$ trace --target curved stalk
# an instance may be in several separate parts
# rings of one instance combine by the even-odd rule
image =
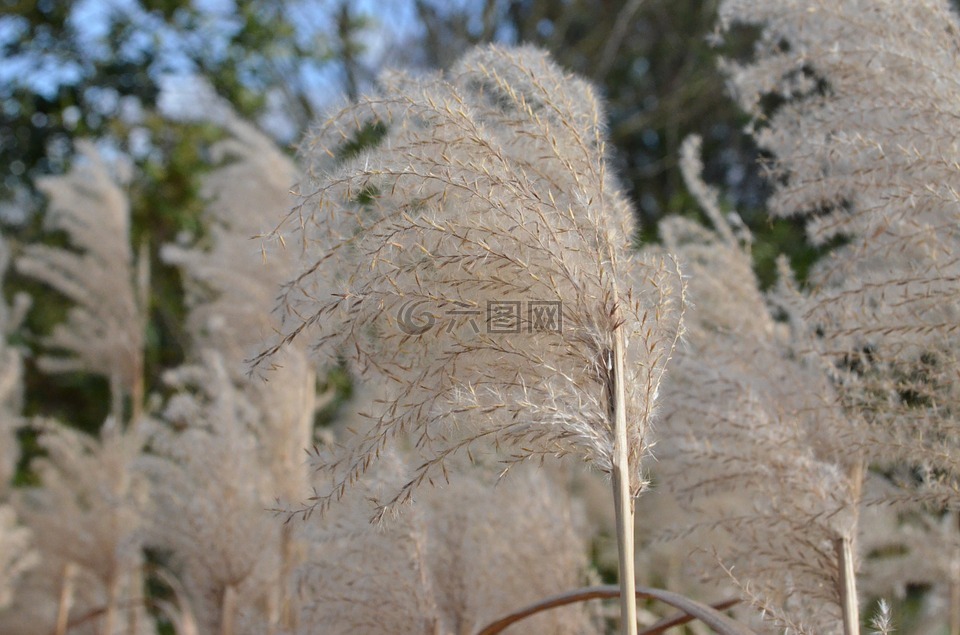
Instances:
[[[661,601],[701,621],[720,635],[755,635],[752,631],[713,608],[676,593],[648,587],[637,587],[635,598],[654,599]],[[553,608],[594,599],[610,599],[620,596],[620,588],[615,585],[598,585],[600,586],[585,587],[550,597],[518,610],[484,627],[475,635],[496,635],[512,625],[528,617]]]
[[[677,614],[662,619],[640,632],[639,635],[662,635],[668,630],[676,626],[681,626],[697,619],[696,617],[682,611]],[[722,611],[732,607],[740,603],[741,599],[735,598],[708,605],[710,607],[718,611]]]
[[[223,591],[221,606],[220,635],[234,635],[238,596],[236,588],[231,585],[227,585]]]

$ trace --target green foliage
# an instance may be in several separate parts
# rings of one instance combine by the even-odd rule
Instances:
[[[335,152],[337,161],[346,161],[356,156],[363,151],[376,146],[384,137],[387,131],[386,125],[380,121],[373,122],[365,122],[349,139],[339,146]]]
[[[4,234],[16,244],[41,242],[63,246],[62,237],[41,232],[43,200],[33,186],[37,177],[65,172],[70,164],[74,139],[99,137],[132,161],[132,175],[127,186],[132,214],[131,236],[134,247],[147,249],[150,262],[150,307],[145,354],[147,391],[163,390],[158,381],[162,370],[182,363],[185,347],[183,292],[178,271],[161,263],[158,248],[184,234],[200,238],[205,231],[199,218],[205,203],[199,196],[200,178],[211,169],[209,148],[224,135],[215,125],[172,122],[157,111],[162,77],[170,71],[171,56],[155,31],[167,29],[185,41],[180,53],[244,117],[255,118],[264,111],[267,91],[279,88],[297,104],[292,114],[302,128],[314,108],[296,82],[297,67],[315,54],[298,43],[296,28],[282,2],[237,2],[235,30],[216,28],[214,18],[185,0],[150,1],[134,4],[129,12],[106,8],[108,31],[91,45],[89,33],[76,29],[70,2],[23,2],[12,5],[4,17],[17,33],[0,48],[0,56],[32,65],[49,64],[72,72],[37,71],[48,82],[31,81],[29,74],[1,88],[0,126],[9,131],[0,144],[0,165],[11,166],[0,184],[0,200],[15,200],[27,222],[5,226]],[[46,381],[28,363],[26,412],[31,415],[54,416],[70,413],[65,419],[86,430],[94,431],[103,423],[105,389],[99,380],[75,376]],[[65,300],[14,274],[4,289],[8,297],[25,290],[36,299],[25,326],[38,337],[63,320],[69,305]]]
[[[843,239],[835,239],[822,246],[814,246],[804,239],[803,221],[795,219],[767,219],[763,224],[753,228],[754,242],[752,248],[755,269],[761,289],[767,289],[777,282],[776,261],[781,254],[787,256],[797,280],[801,284],[805,283],[811,268],[819,259],[843,243]]]
[[[323,407],[318,410],[314,418],[314,427],[319,428],[329,427],[336,422],[343,406],[350,400],[354,392],[354,380],[342,363],[340,366],[327,372],[318,385],[318,394],[330,394],[330,398]]]

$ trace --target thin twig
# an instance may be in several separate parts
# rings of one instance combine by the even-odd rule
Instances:
[[[596,67],[596,78],[603,78],[609,71],[626,36],[627,31],[637,12],[643,4],[643,0],[631,0],[626,3],[618,14],[612,31],[607,39],[599,62]]]

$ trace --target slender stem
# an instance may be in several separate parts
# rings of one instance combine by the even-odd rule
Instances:
[[[123,410],[124,392],[123,383],[118,374],[115,373],[110,376],[109,382],[111,399],[110,414],[118,430],[122,430],[125,420],[123,416]]]
[[[621,635],[637,635],[637,611],[635,595],[636,587],[634,565],[634,524],[633,505],[629,493],[629,473],[624,474],[619,466],[614,466],[612,477],[615,508],[619,562],[619,575],[621,626]]]
[[[960,635],[960,549],[954,548],[952,560],[950,567],[950,574],[949,589],[950,595],[949,620],[949,635]],[[960,527],[960,513],[951,510],[950,515],[952,527],[947,531],[957,532]]]
[[[295,630],[297,626],[297,615],[294,609],[292,595],[290,591],[290,583],[296,559],[296,545],[293,535],[293,527],[288,524],[284,524],[281,529],[281,576],[279,602],[279,621],[284,630]]]
[[[75,566],[72,562],[68,562],[64,567],[62,577],[61,586],[55,630],[54,631],[55,635],[64,635],[67,631],[69,614],[73,601],[74,586]]]
[[[134,426],[138,425],[143,415],[145,396],[145,380],[142,363],[139,370],[137,371],[133,386],[131,388],[131,404],[130,425]]]
[[[136,297],[139,319],[139,327],[141,335],[146,333],[149,319],[150,285],[150,254],[148,241],[144,239],[141,243],[138,252],[136,268]],[[136,368],[134,374],[133,384],[130,388],[131,408],[130,424],[135,426],[139,424],[145,404],[145,352],[142,347],[137,353]]]
[[[130,588],[135,597],[143,597],[144,593],[144,565],[142,561],[136,564],[132,569],[130,573]],[[141,600],[128,603],[128,633],[139,633],[139,625],[141,614],[145,608],[145,602]]]
[[[593,77],[600,78],[605,76],[616,59],[620,48],[633,22],[634,16],[641,7],[643,0],[629,0],[622,8],[616,18],[612,31],[607,38],[599,61],[595,68]]]
[[[102,624],[101,631],[104,635],[113,635],[116,628],[117,615],[121,581],[119,573],[114,573],[109,583],[107,603]]]
[[[238,600],[236,588],[231,585],[227,585],[223,591],[221,610],[220,635],[233,635],[234,631],[234,624]]]
[[[620,604],[621,612],[621,635],[637,635],[637,617],[636,586],[634,564],[634,506],[631,491],[629,460],[629,443],[627,431],[625,388],[623,382],[625,375],[623,331],[618,328],[615,333],[614,345],[611,357],[612,366],[610,375],[614,434],[612,481],[615,509],[619,565]]]
[[[859,611],[854,564],[853,542],[849,535],[845,535],[835,540],[835,545],[840,573],[839,585],[843,622],[844,635],[859,635],[860,629]]]
[[[617,552],[620,562],[620,634],[625,635],[637,635],[637,583],[634,571],[633,525],[633,497],[630,493],[630,444],[627,432],[626,396],[623,383],[624,373],[624,352],[623,331],[618,328],[614,333],[613,350],[609,352],[607,360],[608,402],[607,406],[613,429],[613,467],[610,481],[613,485],[613,507],[616,518],[617,532]]]
[[[702,604],[677,593],[649,587],[637,587],[635,597],[659,600],[701,621],[720,635],[755,635],[751,630],[728,617],[713,607]],[[550,597],[518,610],[478,631],[476,635],[497,635],[510,626],[526,618],[550,609],[575,603],[598,599],[608,599],[618,597],[620,593],[619,587],[614,585],[601,585],[577,589]]]
[[[960,635],[960,582],[953,578],[950,582],[950,612],[949,635]]]

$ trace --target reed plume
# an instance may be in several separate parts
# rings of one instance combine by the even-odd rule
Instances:
[[[279,303],[285,319],[280,342],[257,358],[256,366],[265,367],[284,344],[309,335],[320,358],[329,365],[342,358],[359,377],[386,385],[386,396],[369,414],[375,423],[326,467],[332,479],[300,512],[324,509],[364,473],[395,435],[411,433],[423,461],[377,515],[409,499],[419,484],[445,476],[448,457],[493,446],[509,451],[511,461],[551,454],[577,454],[613,477],[623,540],[632,540],[632,500],[646,485],[641,468],[661,378],[679,332],[682,293],[676,269],[663,260],[643,260],[630,250],[636,227],[629,202],[607,170],[602,107],[590,85],[564,73],[537,49],[486,47],[467,54],[448,74],[417,77],[398,72],[384,75],[380,89],[335,113],[305,139],[302,149],[310,177],[301,190],[302,201],[270,237],[301,246],[301,273],[286,286]],[[632,584],[632,556],[621,564]]]
[[[801,315],[805,299],[796,289],[787,265],[782,266],[779,287],[763,293],[752,269],[749,234],[741,227],[739,235],[721,212],[717,192],[701,181],[700,140],[691,136],[681,147],[681,166],[688,188],[697,198],[714,227],[714,232],[680,216],[664,220],[659,228],[665,247],[676,254],[691,277],[688,293],[691,301],[685,344],[678,353],[673,378],[664,392],[664,431],[658,445],[658,462],[664,490],[676,498],[689,514],[684,525],[710,549],[701,551],[701,566],[733,582],[741,596],[759,609],[767,624],[756,624],[759,631],[787,629],[796,633],[836,633],[845,624],[856,623],[856,590],[844,571],[855,566],[861,491],[866,477],[857,454],[847,451],[863,427],[843,408],[832,381],[833,366],[810,352],[812,332]]]
[[[415,505],[384,526],[370,526],[371,499],[403,484],[410,450],[393,445],[357,486],[365,496],[353,496],[330,510],[320,522],[296,525],[309,539],[310,549],[299,571],[302,603],[301,620],[303,632],[348,633],[377,633],[388,623],[392,633],[415,635],[423,633],[476,633],[482,626],[523,604],[580,585],[586,569],[586,536],[576,519],[578,508],[556,474],[522,465],[492,489],[487,482],[499,467],[495,464],[471,464],[463,457],[452,459],[458,475],[451,485],[422,492]],[[524,632],[551,634],[600,632],[581,605],[541,615],[525,623]]]
[[[264,416],[253,401],[232,382],[222,356],[209,350],[200,363],[182,366],[166,375],[167,382],[178,390],[163,410],[163,423],[151,420],[150,453],[141,459],[140,468],[155,483],[151,508],[149,545],[173,553],[172,564],[187,590],[197,622],[205,632],[226,634],[268,632],[268,624],[277,620],[268,610],[257,610],[268,602],[278,578],[282,526],[266,511],[277,491],[263,455],[269,453],[257,436]],[[257,622],[256,627],[243,623],[240,611],[245,608],[248,622]]]
[[[131,419],[136,420],[143,403],[143,355],[148,271],[144,252],[137,259],[130,243],[130,205],[127,195],[92,142],[78,141],[79,154],[67,175],[44,177],[37,186],[49,197],[49,207],[44,219],[47,230],[65,232],[70,239],[71,249],[35,243],[28,245],[15,263],[18,271],[51,287],[74,302],[65,322],[57,325],[42,342],[51,352],[37,359],[41,369],[51,373],[78,371],[102,375],[110,381],[112,401],[111,416],[118,422],[124,421],[123,401],[126,396],[131,400]]]
[[[23,377],[23,355],[19,348],[8,343],[7,339],[20,325],[30,304],[29,297],[25,294],[17,294],[12,304],[8,305],[5,301],[0,300],[0,496],[4,496],[16,469],[16,465],[19,459],[19,449],[15,434],[16,429],[23,424],[20,413],[22,405]],[[5,278],[10,262],[10,250],[6,241],[0,235],[0,279]]]
[[[276,328],[270,306],[280,284],[296,273],[296,254],[277,248],[261,254],[251,237],[263,231],[291,206],[290,187],[299,178],[296,166],[268,137],[240,117],[225,103],[213,95],[207,112],[229,135],[212,147],[211,153],[218,166],[202,179],[201,194],[208,200],[203,215],[205,234],[202,240],[164,245],[160,253],[165,262],[178,266],[184,281],[189,310],[187,325],[197,359],[215,351],[231,380],[260,412],[256,433],[260,447],[266,451],[264,467],[272,473],[277,497],[288,499],[300,496],[307,488],[307,474],[304,468],[303,449],[310,445],[316,397],[316,374],[303,346],[286,347],[268,383],[248,378],[244,360],[261,348],[264,337]]]
[[[22,295],[16,298],[12,307],[0,299],[0,613],[11,604],[19,582],[24,574],[36,566],[39,554],[32,547],[32,535],[29,529],[20,525],[14,508],[7,504],[10,483],[15,473],[20,453],[15,431],[23,422],[20,415],[22,396],[22,381],[23,365],[21,351],[6,342],[6,336],[18,327],[26,307],[26,297]],[[5,277],[10,260],[9,249],[5,240],[0,237],[0,278]]]
[[[160,253],[166,262],[179,266],[185,282],[189,312],[187,323],[193,342],[191,361],[166,376],[179,393],[169,400],[164,413],[165,425],[156,426],[153,436],[154,453],[149,468],[156,481],[158,508],[155,544],[172,549],[199,622],[210,631],[256,633],[294,630],[297,621],[293,569],[302,559],[305,545],[291,525],[280,526],[266,509],[276,501],[300,498],[308,489],[310,474],[304,460],[304,448],[311,445],[316,402],[316,373],[302,346],[285,349],[268,383],[247,377],[244,360],[260,347],[264,336],[274,328],[270,306],[280,283],[294,274],[294,253],[275,250],[261,257],[251,237],[275,222],[277,215],[290,208],[290,187],[297,179],[297,167],[268,137],[240,117],[221,99],[212,94],[203,116],[223,127],[228,136],[210,149],[218,166],[203,178],[205,236],[197,241],[165,245]]]
[[[761,33],[752,61],[725,64],[736,96],[753,119],[750,127],[759,145],[770,154],[769,168],[775,184],[769,207],[774,215],[803,217],[811,241],[833,249],[810,273],[801,315],[814,336],[806,338],[807,350],[831,363],[831,383],[844,407],[845,444],[838,449],[863,465],[878,466],[898,488],[878,489],[878,500],[927,504],[937,517],[958,505],[960,474],[957,415],[960,401],[956,370],[960,357],[960,243],[955,129],[960,93],[956,80],[960,19],[955,6],[944,0],[920,0],[906,4],[889,0],[825,2],[726,0],[719,11],[724,28],[739,23],[758,26]],[[951,632],[960,632],[960,574],[943,581],[952,586]],[[939,529],[927,538],[948,545]]]
[[[40,556],[36,566],[25,575],[10,610],[0,615],[0,632],[9,633],[63,632],[67,619],[78,624],[70,633],[146,633],[150,625],[142,601],[143,590],[139,572],[142,565],[145,530],[144,513],[150,502],[150,483],[136,467],[143,443],[139,425],[123,430],[112,420],[107,420],[96,438],[54,421],[36,421],[32,424],[42,433],[38,441],[45,454],[30,463],[42,485],[16,489],[13,502],[21,520],[32,532],[33,544]]]
[[[150,486],[134,466],[144,443],[138,424],[144,402],[143,363],[147,277],[145,250],[138,260],[130,244],[130,202],[118,179],[123,164],[106,162],[92,142],[80,141],[74,164],[66,175],[43,177],[37,187],[50,198],[44,228],[65,233],[70,247],[28,244],[14,262],[19,272],[43,283],[74,302],[65,319],[40,341],[47,353],[38,357],[37,366],[46,373],[90,372],[108,379],[111,393],[110,414],[95,438],[53,421],[34,421],[44,454],[30,463],[43,485],[16,490],[12,498],[20,517],[29,528],[42,555],[39,565],[26,576],[15,605],[0,622],[3,632],[64,632],[68,620],[83,619],[83,611],[94,614],[78,632],[97,622],[100,632],[139,632],[145,625],[140,572],[142,565],[143,513]]]
[[[728,0],[720,11],[726,23],[745,22],[762,26],[763,34],[755,59],[746,64],[727,64],[731,84],[745,109],[754,116],[753,130],[758,143],[773,156],[769,165],[777,184],[770,202],[772,214],[806,218],[808,235],[818,244],[840,244],[812,270],[805,318],[821,335],[817,351],[834,362],[836,383],[848,408],[868,419],[871,431],[856,448],[869,461],[894,465],[910,462],[922,473],[923,488],[912,492],[938,505],[955,504],[959,471],[956,414],[960,401],[956,371],[960,350],[957,327],[960,310],[960,242],[955,142],[944,131],[954,130],[960,92],[955,83],[959,18],[947,1],[923,0],[905,5],[890,0],[866,3],[849,0],[837,3],[781,1],[770,3]],[[763,104],[786,102],[767,113]]]

